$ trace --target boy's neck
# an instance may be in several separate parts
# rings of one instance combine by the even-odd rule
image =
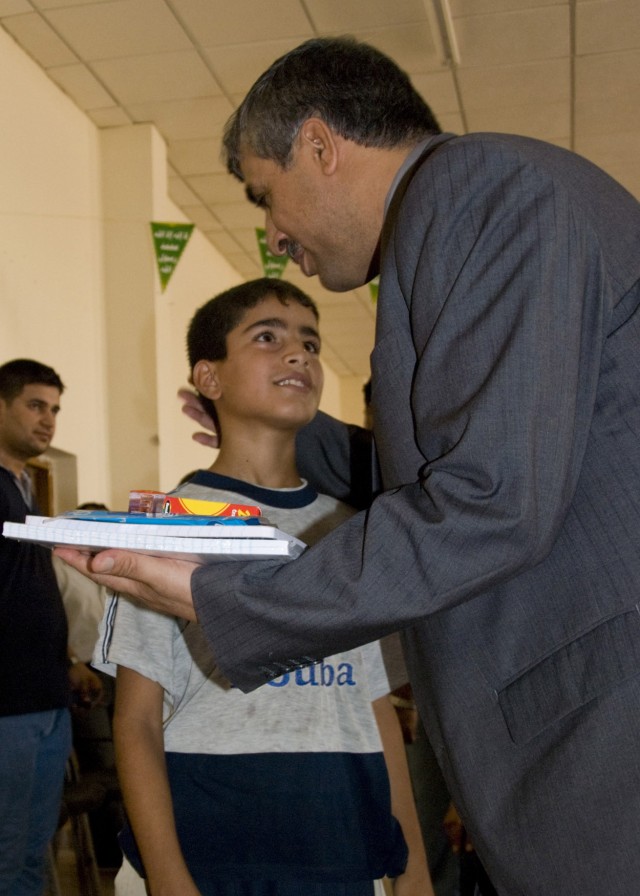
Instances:
[[[210,468],[212,472],[268,488],[296,488],[302,483],[295,464],[295,434],[288,431],[257,432],[253,427],[250,432],[238,433],[225,430],[218,456]]]

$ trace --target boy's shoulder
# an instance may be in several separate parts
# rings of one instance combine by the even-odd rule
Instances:
[[[348,505],[328,495],[318,493],[314,488],[304,481],[300,487],[295,489],[270,489],[256,486],[251,483],[225,477],[210,471],[200,470],[190,480],[181,485],[172,493],[186,497],[248,503],[253,503],[260,507],[266,519],[284,531],[301,539],[310,546],[354,514],[355,510]]]

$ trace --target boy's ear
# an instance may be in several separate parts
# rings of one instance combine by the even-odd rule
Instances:
[[[200,360],[195,365],[192,372],[192,382],[198,392],[207,398],[215,401],[221,395],[221,390],[217,374],[216,361]]]

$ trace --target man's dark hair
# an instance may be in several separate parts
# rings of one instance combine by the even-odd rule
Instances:
[[[16,359],[0,366],[0,397],[8,403],[12,402],[23,390],[26,385],[38,384],[56,387],[62,395],[64,388],[64,384],[53,368],[36,361],[28,359]]]
[[[227,123],[223,140],[223,158],[230,173],[242,180],[239,161],[241,150],[246,147],[259,157],[271,160],[286,168],[290,162],[293,142],[304,121],[317,115],[342,137],[367,147],[390,148],[415,143],[429,135],[440,133],[440,128],[431,110],[412,85],[408,76],[394,61],[373,47],[348,37],[311,39],[275,61],[250,89],[246,97]]]
[[[290,282],[274,278],[260,278],[240,284],[221,293],[208,301],[196,311],[189,325],[187,333],[187,350],[191,371],[200,360],[218,361],[227,358],[227,336],[239,323],[245,313],[270,296],[275,296],[284,306],[292,301],[310,310],[318,321],[319,313],[316,305],[308,295]],[[203,405],[219,428],[219,424],[213,402],[204,396],[200,396]]]

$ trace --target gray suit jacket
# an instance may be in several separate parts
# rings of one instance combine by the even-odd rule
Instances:
[[[472,135],[443,142],[404,179],[387,217],[383,239],[376,343],[372,359],[375,436],[384,490],[371,505],[293,563],[207,566],[193,574],[193,600],[219,662],[234,683],[247,690],[294,666],[400,629],[422,717],[452,794],[497,890],[509,896],[625,896],[640,891],[640,340],[640,206],[625,191],[587,161],[544,143],[505,135]],[[335,451],[324,446],[324,457],[345,468],[350,458],[345,434],[334,427]]]

